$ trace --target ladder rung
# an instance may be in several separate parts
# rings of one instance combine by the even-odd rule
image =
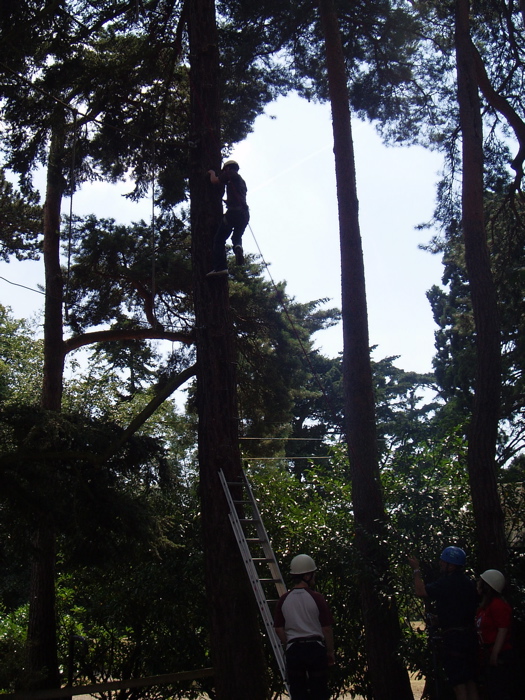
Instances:
[[[279,578],[260,578],[259,581],[264,582],[279,583],[283,583],[281,579]]]
[[[259,519],[249,518],[239,518],[239,522],[244,523],[257,523],[261,521]]]
[[[262,543],[267,541],[259,538],[246,538],[246,542],[255,543]]]
[[[255,562],[262,563],[275,563],[275,558],[259,557],[254,557],[251,559]]]

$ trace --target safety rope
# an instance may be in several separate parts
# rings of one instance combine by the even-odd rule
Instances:
[[[337,412],[333,403],[311,361],[309,354],[300,337],[297,329],[289,312],[282,293],[278,288],[272,276],[268,265],[264,257],[256,237],[250,224],[247,224],[269,278],[275,290],[280,303],[297,340],[314,378],[321,391],[332,416],[335,425],[340,427],[340,435],[344,435],[344,425],[340,425],[337,416]],[[350,459],[358,460],[355,450],[348,440],[343,437],[338,440],[338,444],[343,444],[347,448]],[[310,457],[291,457],[288,459],[333,459],[329,456],[325,457],[319,457],[314,455]],[[260,459],[265,461],[272,460],[281,460],[286,458],[281,457],[277,458],[260,458],[258,457],[254,459]],[[259,438],[265,440],[269,438]]]
[[[156,291],[156,233],[155,210],[155,195],[156,173],[156,142],[154,138],[152,149],[151,187],[152,191],[151,198],[151,243],[152,257],[151,280],[151,305],[153,314]]]
[[[72,142],[71,151],[70,174],[70,192],[68,232],[67,261],[67,268],[66,285],[64,299],[64,313],[66,321],[69,319],[70,291],[71,258],[72,250],[72,231],[73,209],[73,202],[76,185],[75,176],[76,154],[77,132],[77,112],[75,109],[73,112]]]
[[[335,425],[339,425],[337,414],[335,407],[311,361],[310,355],[303,343],[296,326],[290,314],[285,301],[284,296],[275,282],[263,254],[253,230],[249,223],[248,226],[268,276],[275,291],[280,304],[291,327],[295,337],[298,342],[304,356],[315,381],[320,389],[331,413]],[[340,426],[342,433],[343,431],[343,426]]]
[[[13,282],[13,281],[6,278],[7,277],[0,276],[0,279],[6,282],[11,285],[19,287],[42,295],[45,296],[45,292],[41,290],[29,287],[25,285],[19,283]]]

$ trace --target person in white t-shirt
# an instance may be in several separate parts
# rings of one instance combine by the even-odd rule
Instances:
[[[328,687],[328,667],[335,664],[332,614],[324,597],[314,589],[317,568],[314,561],[309,555],[301,554],[292,559],[290,570],[294,585],[277,603],[274,620],[274,626],[277,634],[285,649],[286,665],[291,696],[291,700],[328,700],[330,693]]]

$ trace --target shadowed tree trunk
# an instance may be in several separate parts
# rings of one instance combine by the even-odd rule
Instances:
[[[265,700],[267,696],[266,667],[256,603],[229,521],[226,500],[217,473],[223,470],[228,480],[239,480],[242,470],[238,434],[238,416],[236,392],[236,354],[226,277],[206,278],[206,272],[212,269],[211,252],[213,236],[222,216],[221,194],[210,183],[208,169],[219,170],[221,162],[219,80],[219,57],[214,0],[194,0],[191,4],[189,18],[192,146],[190,172],[191,222],[197,359],[197,399],[199,420],[198,439],[202,525],[207,595],[210,607],[212,656],[218,700]]]
[[[501,374],[501,354],[497,299],[491,269],[484,222],[483,145],[481,109],[477,83],[476,60],[470,37],[468,0],[456,0],[456,26],[455,30],[459,112],[462,136],[462,159],[463,169],[462,192],[462,223],[465,247],[465,256],[476,331],[476,378],[473,410],[468,432],[468,470],[479,549],[479,564],[481,568],[505,568],[507,555],[502,512],[497,489],[495,459],[500,406]]]
[[[48,160],[46,194],[44,209],[44,234],[43,249],[45,272],[44,364],[41,403],[44,409],[60,412],[61,406],[64,359],[62,312],[63,280],[60,265],[60,216],[62,197],[65,185],[62,170],[65,139],[65,126],[63,121],[53,129]],[[58,667],[55,598],[55,534],[53,524],[47,512],[35,513],[36,524],[31,543],[32,548],[27,649],[30,686],[43,689],[60,687],[60,676]]]
[[[338,23],[333,0],[319,0],[326,47],[326,55],[332,115],[341,247],[344,387],[347,438],[351,473],[356,543],[363,566],[359,577],[368,667],[375,700],[407,700],[413,697],[407,671],[400,658],[398,649],[401,638],[397,608],[386,587],[388,580],[388,562],[387,553],[381,543],[386,519],[382,498],[378,462],[373,385],[371,368],[363,255],[359,225],[355,167],[346,73]]]

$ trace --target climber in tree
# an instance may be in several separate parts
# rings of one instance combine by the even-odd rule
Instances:
[[[244,262],[242,243],[242,236],[249,222],[249,210],[246,200],[247,187],[245,182],[239,174],[239,164],[233,160],[229,160],[224,163],[223,168],[217,176],[214,170],[208,171],[212,185],[226,187],[226,211],[222,219],[213,241],[213,270],[206,276],[227,275],[227,264],[225,243],[232,234],[232,242],[237,265]]]

